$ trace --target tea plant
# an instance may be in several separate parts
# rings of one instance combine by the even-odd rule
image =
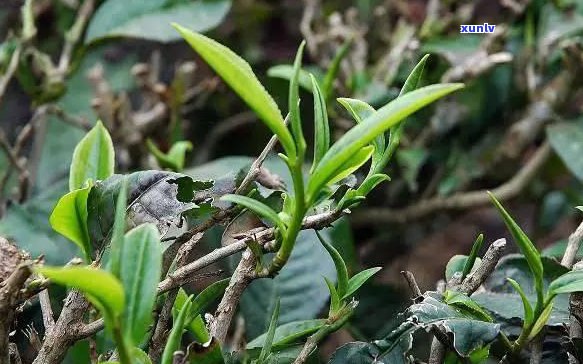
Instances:
[[[115,346],[98,353],[100,359],[123,364],[157,362],[163,363],[249,361],[260,363],[288,361],[305,362],[323,338],[345,325],[357,304],[355,293],[379,268],[365,270],[350,277],[345,262],[337,249],[318,234],[319,239],[336,267],[336,277],[325,278],[331,296],[327,318],[294,327],[277,326],[280,306],[276,304],[267,333],[254,341],[255,348],[232,354],[226,344],[227,331],[242,293],[254,279],[275,277],[289,261],[300,231],[304,229],[319,230],[333,223],[364,199],[376,185],[389,179],[383,172],[398,144],[401,130],[399,124],[409,115],[438,99],[461,88],[462,84],[441,84],[419,87],[427,56],[412,71],[399,97],[377,110],[362,101],[347,98],[339,100],[358,123],[335,142],[331,143],[326,99],[318,80],[310,76],[314,101],[314,138],[313,155],[310,159],[300,114],[299,81],[304,44],[299,45],[289,86],[288,115],[285,119],[271,96],[260,83],[248,64],[228,48],[205,36],[178,25],[173,25],[188,43],[245,102],[274,134],[274,139],[251,167],[244,180],[227,191],[216,188],[218,181],[198,179],[182,173],[148,170],[124,175],[114,174],[115,153],[111,137],[101,121],[91,129],[75,148],[69,174],[69,192],[59,200],[50,218],[51,226],[78,246],[84,261],[64,267],[43,266],[42,260],[23,264],[13,275],[34,276],[23,291],[41,296],[44,321],[48,324],[34,363],[59,363],[75,342],[97,334],[112,338]],[[235,223],[252,212],[266,224],[258,229],[238,231],[233,242],[193,261],[188,256],[208,230],[216,224]],[[258,193],[254,180],[263,161],[277,139],[283,151],[280,155],[291,176],[291,187],[266,199]],[[200,268],[245,249],[239,265],[229,280],[217,281],[196,295],[189,295],[180,287],[192,280]],[[70,288],[64,307],[56,320],[47,304],[48,284],[61,284]],[[180,171],[186,146],[177,146],[166,155],[149,145],[161,165]],[[348,181],[353,173],[370,161],[369,173],[358,187]],[[211,303],[221,297],[216,314],[205,321],[202,316]],[[22,287],[7,285],[9,293],[16,293]],[[199,199],[200,192],[212,196]],[[187,337],[190,344],[182,346]]]

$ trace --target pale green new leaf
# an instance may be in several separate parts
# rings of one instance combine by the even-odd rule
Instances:
[[[305,45],[305,41],[303,41],[298,48],[294,62],[294,72],[289,85],[288,105],[291,128],[298,154],[303,154],[306,148],[306,142],[303,134],[301,118],[299,105],[300,101],[299,94],[299,78],[302,62],[303,52]]]
[[[524,291],[518,282],[511,278],[506,278],[508,281],[520,295],[523,304],[524,316],[525,314],[524,323],[524,327],[529,326],[532,322],[534,318],[534,314],[532,306],[526,295]]]
[[[294,69],[293,65],[286,64],[282,64],[271,67],[267,71],[267,76],[282,79],[290,81],[294,73]],[[309,72],[301,68],[298,81],[300,86],[307,91],[312,92],[313,90]]]
[[[100,120],[96,124],[77,145],[73,153],[69,177],[69,187],[70,191],[86,187],[86,183],[90,180],[94,181],[99,180],[104,180],[114,174],[115,154],[111,137]]]
[[[279,139],[288,156],[295,156],[295,145],[291,134],[287,128],[277,104],[256,77],[248,63],[228,48],[217,42],[201,34],[192,31],[177,24],[172,24],[191,46],[220,76],[258,115]]]
[[[61,197],[57,203],[49,219],[50,224],[53,229],[59,233],[72,241],[79,247],[85,258],[89,260],[91,253],[91,246],[87,226],[87,200],[91,187],[87,187],[82,189],[78,189],[70,192]]]
[[[344,179],[357,170],[371,158],[375,149],[373,146],[365,146],[357,152],[337,170],[337,174],[333,176],[327,184],[331,185],[336,183]]]
[[[141,343],[152,321],[152,312],[156,299],[158,282],[161,274],[162,258],[162,253],[159,233],[155,225],[148,223],[134,228],[126,234],[121,248],[120,261],[120,278],[126,294],[126,305],[123,318],[125,336],[131,339],[134,344]]]
[[[551,315],[553,306],[553,302],[550,302],[544,309],[538,317],[531,330],[531,331],[528,336],[528,340],[532,340],[545,326]]]
[[[185,159],[187,152],[192,150],[193,146],[191,142],[187,141],[179,141],[175,142],[167,153],[162,152],[150,139],[146,139],[146,145],[148,149],[156,159],[160,167],[169,169],[176,172],[180,172],[184,169]]]
[[[186,301],[182,307],[176,319],[173,323],[172,329],[169,335],[162,355],[161,364],[173,364],[173,356],[174,352],[180,348],[182,336],[186,324],[186,320],[191,307],[192,303],[193,296],[191,295]]]
[[[325,282],[329,290],[330,296],[330,306],[329,313],[332,314],[336,313],[339,310],[340,306],[340,301],[341,299],[337,291],[333,282],[331,281],[326,277],[324,277]]]
[[[347,291],[348,287],[348,273],[346,265],[342,257],[338,251],[321,236],[320,232],[316,231],[316,234],[319,240],[329,254],[333,261],[336,269],[337,277],[337,294],[341,297],[345,295]]]
[[[348,288],[346,294],[341,299],[346,299],[350,297],[367,281],[375,274],[383,268],[380,267],[373,267],[360,272],[355,275],[351,277],[348,283]]]
[[[314,104],[314,154],[313,163],[310,171],[313,172],[318,163],[330,147],[330,131],[325,98],[314,76],[310,74],[312,84]]]
[[[114,318],[119,316],[123,313],[125,300],[123,287],[119,280],[110,273],[102,270],[89,267],[53,267],[46,266],[35,269],[40,273],[51,280],[51,282],[75,288],[86,294],[91,301],[104,311],[103,313],[106,318],[106,323],[112,323]]]
[[[526,259],[535,281],[535,287],[537,294],[537,306],[540,310],[542,303],[544,293],[543,290],[543,266],[540,254],[532,242],[495,197],[494,195],[489,192],[488,193],[492,201],[502,216],[507,227]]]
[[[321,161],[317,169],[312,176],[309,182],[307,192],[308,201],[312,201],[322,187],[336,175],[337,169],[349,160],[352,156],[378,136],[416,111],[438,99],[463,87],[463,84],[439,84],[424,87],[409,93],[392,101],[367,118],[343,135],[328,151]]]
[[[244,207],[252,211],[261,217],[267,219],[271,222],[275,224],[282,232],[285,232],[285,226],[283,222],[280,218],[278,214],[272,208],[265,204],[261,202],[250,197],[232,194],[221,196],[221,200],[230,202],[235,203]]]
[[[279,316],[280,305],[280,301],[277,300],[266,336],[265,340],[258,359],[256,364],[261,364],[265,363],[268,357],[271,352],[275,331],[277,327],[277,323]]]

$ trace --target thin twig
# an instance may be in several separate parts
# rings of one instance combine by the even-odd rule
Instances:
[[[43,319],[43,323],[45,328],[45,333],[51,330],[55,323],[54,316],[51,304],[50,297],[48,289],[43,289],[39,294],[39,300]]]
[[[357,225],[384,224],[389,223],[404,223],[425,217],[438,211],[449,210],[461,210],[477,206],[488,205],[490,200],[486,190],[480,190],[476,191],[458,193],[448,197],[435,197],[427,200],[423,200],[413,205],[401,209],[381,208],[370,208],[354,214],[350,221]],[[551,149],[547,141],[535,153],[531,158],[517,174],[505,183],[491,190],[492,193],[501,201],[507,200],[516,196],[522,192],[524,188],[536,175],[551,154]]]
[[[17,46],[17,47],[13,52],[7,69],[2,78],[0,78],[0,103],[5,93],[7,88],[17,69],[22,49],[21,50],[21,46]]]
[[[571,269],[575,262],[583,237],[583,221],[569,237],[567,246],[565,252],[561,261],[561,264],[567,268]]]
[[[422,295],[422,293],[420,289],[412,272],[408,271],[401,271],[400,273],[402,274],[404,278],[407,282],[412,294],[411,297],[413,301],[417,301]]]

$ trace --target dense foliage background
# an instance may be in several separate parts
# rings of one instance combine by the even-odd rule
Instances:
[[[181,38],[169,24],[175,22],[211,36],[245,58],[284,111],[294,55],[303,38],[307,41],[303,68],[325,81],[326,71],[340,59],[326,99],[329,110],[332,139],[336,140],[355,123],[335,97],[358,98],[378,108],[396,97],[410,71],[424,54],[430,54],[422,83],[465,82],[466,88],[407,118],[399,148],[386,171],[392,180],[379,186],[362,205],[324,233],[341,253],[351,274],[375,265],[384,268],[360,290],[356,312],[345,327],[327,337],[320,349],[320,358],[328,358],[337,348],[348,341],[367,341],[383,337],[398,323],[397,314],[410,305],[411,292],[400,271],[412,271],[422,291],[433,290],[445,277],[446,267],[454,255],[469,254],[477,234],[483,233],[487,242],[510,236],[485,191],[493,191],[543,254],[550,275],[563,273],[551,258],[562,258],[568,237],[580,223],[582,213],[574,208],[583,204],[583,132],[581,83],[583,75],[583,2],[531,0],[469,1],[334,0],[274,1],[246,0],[200,0],[94,1],[77,35],[74,27],[83,15],[81,0],[36,0],[29,3],[35,29],[29,29],[22,15],[23,1],[9,0],[0,2],[0,81],[0,132],[0,235],[51,265],[64,265],[80,252],[49,225],[49,217],[58,199],[67,191],[72,150],[99,118],[112,136],[116,154],[116,173],[169,167],[201,180],[216,179],[231,184],[261,151],[272,134]],[[302,232],[289,264],[276,279],[254,281],[242,298],[234,335],[243,335],[247,343],[267,330],[276,299],[281,296],[280,324],[319,317],[330,297],[322,276],[334,275],[335,267],[313,232]],[[524,278],[525,263],[516,255],[503,261],[488,282],[490,291],[511,292],[503,277]],[[26,306],[20,315],[16,339],[25,348],[24,327],[43,323],[39,310]],[[495,305],[497,298],[484,295],[477,301],[512,328],[515,314]],[[496,24],[494,34],[459,34],[459,24]],[[68,353],[70,362],[83,362],[95,344],[83,340]],[[206,235],[197,256],[220,246],[221,228],[215,228]],[[267,170],[292,185],[283,164],[274,155],[265,161]],[[566,360],[558,341],[550,340],[544,344],[544,360]],[[548,327],[550,334],[568,320],[567,299],[563,300]],[[302,104],[312,105],[309,77],[300,74]],[[178,140],[192,143],[180,145],[178,155],[187,150],[185,161],[162,158]],[[222,269],[221,278],[227,277],[238,261],[209,267],[208,273]],[[65,289],[55,288],[51,298],[58,303],[65,297]],[[427,358],[429,346],[415,346],[413,353]],[[209,279],[194,282],[193,292],[209,284]],[[312,120],[311,107],[302,108],[304,120]],[[306,136],[311,144],[312,126],[308,122]],[[25,351],[21,353],[23,362],[31,362]],[[519,252],[511,244],[506,253]],[[244,221],[251,228],[257,221]]]

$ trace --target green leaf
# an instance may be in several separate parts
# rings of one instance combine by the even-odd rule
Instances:
[[[249,197],[238,195],[230,194],[222,197],[221,196],[221,200],[230,202],[235,203],[249,209],[261,217],[267,219],[278,227],[283,234],[286,229],[284,223],[279,217],[277,213],[272,208],[265,204],[259,201]]]
[[[134,347],[132,348],[131,349],[131,355],[133,356],[134,364],[152,364],[151,360],[147,354],[142,350],[140,348]]]
[[[173,326],[168,338],[162,355],[161,364],[172,364],[173,360],[173,353],[179,349],[180,347],[183,332],[186,324],[186,320],[191,307],[193,297],[191,294],[188,298],[182,307],[176,319],[173,323]]]
[[[290,322],[289,323],[278,326],[275,331],[273,340],[272,351],[280,350],[298,343],[302,339],[314,333],[323,326],[325,325],[326,321],[325,319],[315,319],[311,320],[306,320]],[[264,333],[247,344],[246,349],[248,350],[263,347],[268,333]]]
[[[524,316],[524,327],[528,327],[532,322],[534,318],[534,314],[532,306],[520,284],[511,278],[507,278],[508,281],[520,295],[523,304]]]
[[[340,67],[341,61],[345,58],[348,53],[353,42],[353,38],[348,38],[345,42],[339,49],[335,55],[324,77],[322,84],[322,89],[324,93],[326,100],[332,93],[333,87],[333,83],[337,76]]]
[[[550,302],[544,309],[535,322],[528,336],[528,340],[532,340],[546,325],[549,319],[552,312],[553,306],[553,302]]]
[[[388,163],[397,149],[404,130],[405,122],[402,122],[390,129],[389,141],[387,146],[380,161],[374,170],[378,172],[384,168]],[[419,88],[420,86],[426,62],[429,57],[428,53],[421,59],[409,75],[404,84],[400,92],[398,97],[400,97]]]
[[[373,343],[363,342],[352,342],[345,344],[336,350],[332,355],[328,364],[344,364],[348,363],[369,364],[378,364],[382,363],[393,364],[408,364],[412,362],[406,355],[411,348],[412,340],[409,335],[404,335],[398,342],[390,352],[381,353],[381,349]]]
[[[141,343],[152,321],[152,311],[156,302],[157,288],[161,273],[162,255],[159,233],[153,224],[144,224],[128,232],[125,236],[120,255],[120,278],[126,294],[126,307],[123,318],[125,336],[131,339],[135,345]]]
[[[351,129],[340,138],[328,151],[321,161],[318,168],[310,179],[307,191],[307,200],[311,201],[328,181],[336,175],[337,169],[351,158],[357,152],[372,141],[376,137],[419,109],[444,96],[463,87],[463,84],[440,84],[425,87],[409,93],[392,101]]]
[[[106,325],[109,329],[113,328],[115,320],[123,313],[125,300],[123,287],[119,280],[111,274],[105,271],[88,267],[52,267],[46,266],[36,268],[39,273],[48,278],[54,283],[68,286],[77,289],[86,294],[87,298],[102,311]]]
[[[367,281],[375,274],[383,268],[379,267],[373,267],[360,272],[355,275],[351,277],[348,283],[348,287],[346,292],[342,299],[346,299],[350,297]]]
[[[264,344],[261,350],[257,363],[259,364],[263,364],[271,352],[273,342],[275,334],[275,331],[277,327],[277,323],[279,315],[280,305],[280,301],[278,300],[275,305],[269,327],[265,337]]]
[[[306,143],[303,134],[301,118],[299,106],[300,101],[299,94],[299,78],[302,62],[303,53],[305,45],[305,41],[303,41],[298,48],[294,62],[294,72],[290,82],[289,89],[288,104],[291,128],[298,152],[299,153],[304,151],[306,147]]]
[[[338,98],[337,100],[351,115],[355,121],[358,124],[376,112],[376,110],[366,102],[357,99],[345,98]],[[373,164],[377,162],[381,158],[385,148],[385,137],[383,132],[373,140],[373,144],[375,148],[373,156]]]
[[[187,141],[179,141],[175,142],[167,153],[160,151],[157,146],[153,143],[151,139],[146,139],[146,145],[148,149],[156,159],[160,167],[169,169],[176,172],[180,172],[184,169],[185,157],[187,152],[192,150],[193,147],[191,142]]]
[[[130,0],[124,1],[106,0],[97,10],[89,23],[85,38],[85,43],[90,43],[108,38],[121,37],[137,38],[162,42],[169,42],[181,39],[170,25],[171,21],[190,24],[194,31],[203,32],[214,28],[223,20],[231,5],[231,0],[217,0],[209,1],[205,0],[191,1],[147,0]]]
[[[267,70],[267,76],[277,78],[288,80],[288,81],[292,79],[294,73],[294,69],[293,65],[284,64],[271,67]],[[313,92],[313,85],[311,81],[309,72],[301,68],[299,75],[298,82],[300,87],[304,88],[306,91]]]
[[[188,356],[187,358],[189,363],[194,364],[224,364],[225,360],[220,344],[214,337],[209,342],[201,344],[194,342],[189,345]]]
[[[450,280],[456,272],[462,273],[465,268],[466,264],[469,259],[469,257],[465,255],[454,255],[447,263],[445,271],[445,275],[446,281]],[[471,271],[474,271],[481,263],[481,259],[477,258],[475,262]]]
[[[469,256],[464,265],[462,273],[462,279],[466,277],[473,269],[477,259],[482,246],[484,238],[483,234],[479,234],[474,242]]]
[[[444,294],[444,302],[447,304],[455,307],[477,319],[487,322],[493,322],[492,318],[487,312],[468,296],[460,292],[448,290]]]
[[[336,269],[337,281],[337,289],[336,291],[338,296],[343,297],[346,293],[348,289],[348,273],[346,265],[341,255],[332,245],[325,241],[325,240],[317,230],[316,234],[320,242],[324,247],[329,254],[333,261]]]
[[[86,260],[90,260],[91,248],[87,226],[87,200],[91,187],[88,187],[80,189],[74,190],[61,197],[50,216],[49,220],[52,228],[75,243],[81,250]]]
[[[330,131],[325,98],[314,76],[310,74],[312,84],[314,103],[314,156],[311,171],[312,173],[321,159],[330,147]]]
[[[357,191],[359,195],[363,196],[367,196],[376,186],[384,181],[389,181],[390,177],[385,174],[375,174],[368,176],[358,188]]]
[[[258,80],[248,63],[226,47],[215,41],[203,35],[194,32],[177,24],[172,24],[188,43],[257,114],[278,138],[289,157],[294,156],[296,151],[293,139],[285,124],[279,108],[273,99]]]
[[[70,169],[69,180],[69,187],[70,191],[86,187],[88,181],[104,180],[114,174],[115,156],[112,140],[108,132],[100,120],[97,123],[86,135],[79,143],[74,150]]]
[[[121,184],[121,187],[118,194],[115,209],[110,248],[109,269],[112,274],[119,278],[121,274],[122,254],[125,242],[126,222],[127,195],[128,193],[128,181],[125,177]]]
[[[328,181],[328,185],[334,184],[339,182],[350,175],[357,170],[370,159],[373,154],[374,150],[374,146],[366,146],[359,150],[349,159],[338,168],[335,175]]]
[[[553,149],[564,163],[571,173],[581,181],[583,181],[583,161],[580,157],[583,146],[583,127],[577,123],[561,123],[548,126],[546,130],[550,144]]]
[[[578,292],[583,291],[583,271],[575,270],[576,271],[571,271],[559,277],[550,283],[548,290],[548,295],[550,296],[560,294]]]
[[[230,277],[222,280],[217,281],[208,286],[197,295],[192,302],[192,306],[189,315],[190,318],[203,314],[205,309],[214,301],[220,297],[224,292],[230,281]]]
[[[537,307],[536,311],[543,308],[541,307],[544,293],[543,290],[543,266],[540,254],[534,245],[520,227],[516,223],[495,197],[494,195],[488,192],[493,203],[499,211],[503,218],[507,227],[516,243],[524,255],[527,261],[531,271],[535,279],[535,287],[537,294]]]
[[[334,284],[331,280],[326,277],[324,277],[325,282],[328,288],[328,290],[330,294],[330,301],[329,316],[334,314],[340,310],[341,306],[341,299]]]

